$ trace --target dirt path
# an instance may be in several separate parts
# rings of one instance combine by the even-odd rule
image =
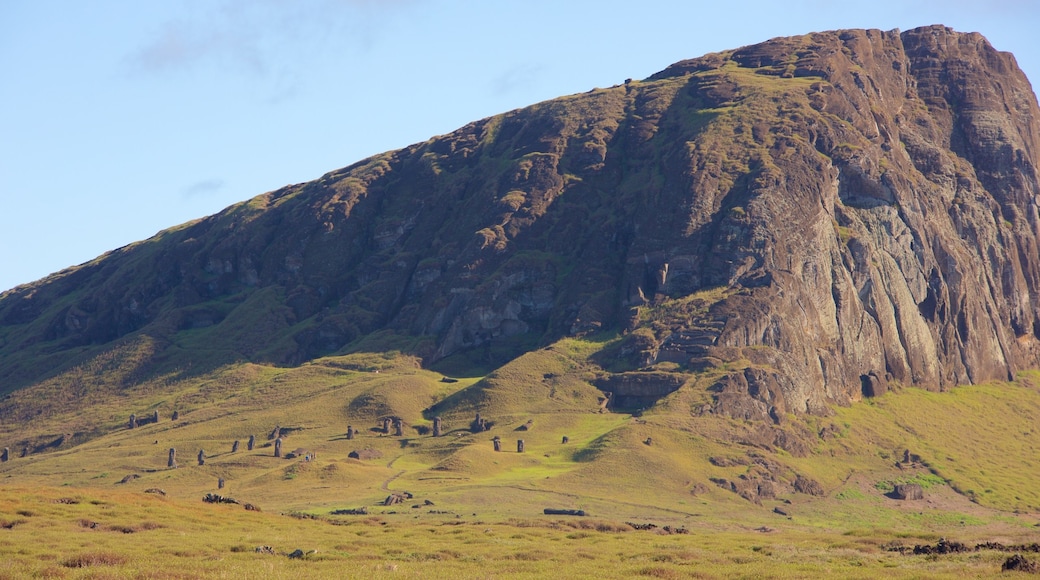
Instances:
[[[383,482],[380,488],[385,491],[390,491],[389,486],[391,482],[398,478],[402,475],[406,473],[406,470],[401,470]],[[395,462],[403,456],[398,456],[387,463],[387,467],[392,469]]]

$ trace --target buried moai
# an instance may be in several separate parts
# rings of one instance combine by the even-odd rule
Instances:
[[[280,437],[274,440],[274,457],[278,458],[282,457],[282,440]]]
[[[433,437],[441,437],[441,431],[442,425],[440,417],[433,417]]]
[[[403,436],[403,421],[399,418],[394,418],[393,424],[394,428],[394,436],[400,437]]]
[[[0,453],[0,462],[6,462],[9,460],[10,456],[10,452],[9,448],[5,447],[4,447]]]
[[[198,465],[201,466],[205,464],[205,454],[203,450],[200,450],[197,457]]]
[[[268,440],[272,440],[277,439],[281,437],[281,428],[280,426],[276,426],[268,436]]]
[[[225,485],[225,481],[224,478],[218,478],[218,489],[223,489]]]
[[[232,453],[236,453],[239,449],[240,444],[239,440],[235,440],[233,443],[231,451]]]
[[[133,429],[137,427],[137,418],[135,414],[131,414],[129,418],[128,427],[129,429]]]
[[[481,417],[480,413],[476,413],[475,418],[471,425],[471,432],[476,433],[487,431],[490,429],[490,425],[487,420]]]
[[[168,468],[177,468],[176,457],[176,448],[170,448],[168,454]]]
[[[171,416],[171,421],[175,421],[179,420],[179,411],[175,410],[174,410]]]
[[[247,450],[251,452],[254,448],[255,444],[255,437],[254,435],[250,435],[247,442]]]
[[[159,410],[155,410],[152,416],[152,423],[158,423],[160,420]]]
[[[524,440],[518,438],[517,443],[517,452],[519,453],[523,453],[525,449],[525,447]]]
[[[492,441],[493,443],[494,451],[499,452],[501,451],[501,440],[499,436],[495,436]]]
[[[391,417],[384,417],[382,420],[382,424],[381,431],[386,434],[389,434],[392,422]]]
[[[569,437],[567,436],[563,436],[562,439],[562,444],[566,444],[569,443]]]
[[[353,440],[354,438],[355,432],[353,427],[348,425],[348,428],[346,434],[346,439],[349,440]]]

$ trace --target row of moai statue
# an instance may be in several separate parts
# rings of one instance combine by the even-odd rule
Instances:
[[[400,437],[404,435],[404,425],[403,420],[398,417],[388,417],[382,418],[379,429],[382,433],[389,434],[393,431],[393,436]],[[432,437],[438,437],[442,436],[442,420],[439,416],[433,418]],[[348,426],[346,437],[349,440],[353,440],[357,433],[352,426]]]
[[[155,410],[148,419],[141,419],[135,414],[131,414],[128,421],[128,428],[133,429],[145,424],[160,422],[159,410]],[[179,418],[179,411],[174,411],[171,416],[171,420],[176,422]]]

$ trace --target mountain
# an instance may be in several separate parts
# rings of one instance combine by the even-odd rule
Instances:
[[[694,381],[712,396],[692,412],[780,423],[790,414],[820,414],[899,384],[941,391],[955,385],[1013,378],[1019,370],[1040,367],[1040,180],[1040,110],[1029,83],[1010,54],[998,52],[980,35],[933,26],[906,31],[846,30],[779,39],[677,63],[646,79],[557,99],[478,121],[451,133],[333,171],[312,182],[287,186],[0,295],[0,389],[5,392],[51,383],[67,401],[87,396],[100,383],[125,392],[144,380],[201,373],[244,361],[292,367],[327,355],[396,350],[411,355],[425,367],[453,369],[471,364],[490,369],[568,336],[624,335],[592,358],[600,369],[582,379],[612,394],[616,407],[644,407]],[[7,418],[25,417],[7,404]]]

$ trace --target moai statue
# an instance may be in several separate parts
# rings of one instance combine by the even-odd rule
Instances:
[[[223,489],[225,485],[225,481],[224,478],[218,478],[218,489]]]
[[[205,464],[205,455],[203,450],[200,450],[197,457],[199,467]]]
[[[567,436],[563,436],[562,439],[562,444],[566,444],[569,443],[569,437]]]
[[[175,448],[170,448],[168,456],[168,468],[177,468],[176,457],[176,452]]]
[[[476,413],[474,421],[473,420],[471,431],[475,433],[483,432],[483,421],[480,415],[480,413]]]
[[[4,447],[2,451],[1,453],[0,451],[0,462],[6,462],[9,460],[10,456],[10,452],[9,448],[5,447]]]
[[[501,441],[500,437],[496,436],[493,440],[494,451],[499,452],[501,451]]]
[[[133,429],[137,427],[137,419],[135,414],[131,414],[129,420],[128,428]]]
[[[390,434],[391,420],[388,416],[382,419],[382,432],[386,434]]]
[[[274,440],[274,457],[279,458],[282,456],[281,450],[282,446],[282,440],[280,437]]]
[[[395,418],[393,422],[394,430],[394,436],[400,437],[403,436],[403,421],[399,418]]]
[[[442,426],[440,417],[433,417],[433,437],[441,437],[441,430]]]
[[[172,412],[171,419],[173,421],[177,421],[179,418],[179,411],[176,410]]]
[[[248,440],[247,443],[247,450],[251,452],[254,448],[255,444],[255,437],[254,435],[250,435]]]
[[[29,448],[26,446],[25,448],[24,446],[20,454],[20,457],[23,458],[27,457],[29,454]]]
[[[523,453],[524,451],[524,440],[520,439],[518,440],[517,441],[517,452],[519,453]]]
[[[153,414],[152,418],[152,422],[154,423],[158,423],[160,419],[159,412],[157,409]]]
[[[348,428],[346,434],[346,438],[347,440],[351,440],[354,438],[355,432],[353,427],[348,425]]]
[[[232,446],[232,450],[231,451],[232,453],[236,453],[239,449],[240,442],[237,440],[235,440]]]

